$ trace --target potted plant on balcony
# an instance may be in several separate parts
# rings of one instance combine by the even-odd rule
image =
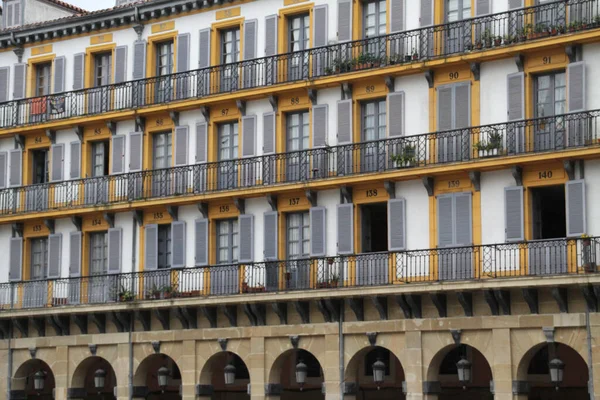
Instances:
[[[329,279],[330,280],[319,282],[317,284],[317,288],[334,288],[338,287],[339,279],[338,275],[333,273]]]
[[[404,168],[411,167],[415,165],[415,146],[410,144],[406,144],[403,148],[401,153],[391,156],[391,158],[397,168]]]
[[[474,148],[478,151],[479,158],[482,158],[498,156],[502,148],[502,136],[497,132],[493,132],[488,135],[488,139],[480,141],[474,144]]]
[[[600,14],[597,14],[594,18],[594,23],[596,27],[600,26]]]
[[[582,266],[585,272],[596,272],[596,268],[595,257],[593,253],[592,242],[590,236],[586,234],[581,235],[582,259]]]
[[[559,31],[557,27],[553,25],[553,27],[552,25],[550,29],[550,33],[553,37],[554,36],[558,35]]]
[[[484,31],[481,39],[486,48],[492,48],[493,38],[489,29],[485,29]]]
[[[161,288],[160,288],[155,285],[153,285],[152,288],[147,291],[147,296],[148,298],[156,300],[161,299],[161,295],[162,293]]]
[[[417,51],[418,50],[414,50],[412,55],[412,59],[413,61],[417,61],[419,59],[419,55]]]
[[[134,300],[135,296],[133,292],[122,287],[118,294],[119,302],[128,302]]]
[[[494,40],[494,46],[497,47],[501,46],[502,44],[503,38],[500,36],[496,36]]]

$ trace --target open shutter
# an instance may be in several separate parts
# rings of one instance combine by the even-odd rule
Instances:
[[[405,131],[404,126],[405,116],[404,118],[405,108],[404,92],[395,92],[393,93],[389,93],[387,97],[388,117],[388,136],[391,138],[404,136]]]
[[[116,174],[125,173],[124,169],[125,141],[125,135],[118,135],[112,137],[112,174]]]
[[[65,70],[66,58],[63,56],[59,57],[56,57],[54,61],[54,93],[61,93],[65,91]]]
[[[511,10],[519,8],[521,8],[525,5],[523,5],[523,0],[510,0],[508,1],[509,5],[509,9]]]
[[[108,230],[108,274],[117,274],[121,272],[122,248],[122,228],[112,228]]]
[[[585,180],[574,180],[566,183],[566,203],[567,225],[567,237],[577,237],[586,234],[586,203]]]
[[[255,156],[256,152],[256,128],[257,124],[255,115],[251,115],[242,117],[242,157],[251,157]]]
[[[508,113],[508,121],[514,121],[525,119],[525,108],[524,85],[524,78],[525,74],[523,72],[520,72],[507,75],[508,101],[507,111]]]
[[[82,246],[82,232],[71,232],[69,235],[69,277],[80,277],[81,275]],[[110,257],[110,251],[109,254]]]
[[[319,105],[313,106],[312,113],[313,140],[312,147],[315,148],[325,147],[327,145],[328,127],[328,105],[326,104]]]
[[[388,201],[388,247],[389,251],[401,251],[406,249],[406,204],[404,199],[392,199]]]
[[[9,271],[9,281],[21,281],[22,279],[23,248],[23,238],[19,237],[15,237],[10,239],[10,253],[9,258],[10,262]]]
[[[195,236],[194,240],[195,246],[195,266],[208,266],[209,235],[209,223],[208,219],[201,218],[203,219],[195,219]]]
[[[211,32],[211,28],[206,28],[199,31],[199,68],[205,68],[210,66],[210,46]]]
[[[352,99],[346,100],[341,100],[337,102],[337,114],[338,130],[337,134],[338,140],[338,144],[345,144],[352,143]]]
[[[70,142],[70,179],[77,179],[81,178],[81,142],[77,141]]]
[[[130,135],[129,172],[137,172],[142,170],[142,164],[143,132],[132,132]]]
[[[190,33],[185,33],[177,36],[177,51],[176,72],[187,72],[190,68]]]
[[[9,162],[10,166],[9,181],[9,186],[11,187],[22,186],[22,151],[19,149],[14,149],[9,151]]]
[[[420,27],[424,27],[433,25],[433,11],[434,9],[433,0],[420,0]]]
[[[507,242],[524,240],[524,209],[523,205],[524,201],[524,190],[522,186],[518,186],[516,187],[509,187],[505,188],[505,236]]]
[[[328,43],[328,7],[326,3],[322,5],[318,5],[313,8],[313,47],[317,47],[326,46]]]
[[[84,73],[85,53],[78,53],[74,55],[73,68],[74,77],[73,80],[73,90],[80,90],[84,88]]]
[[[207,163],[207,122],[198,122],[196,125],[196,163]]]
[[[310,244],[310,255],[314,257],[326,256],[326,207],[312,207],[310,210],[310,235],[311,239]]]
[[[438,247],[442,248],[451,246],[454,244],[453,201],[453,195],[442,195],[438,196],[437,201],[438,236]]]
[[[171,225],[171,236],[172,238],[171,243],[172,265],[173,268],[182,268],[186,267],[186,223],[183,221],[174,221]]]
[[[144,248],[145,262],[145,266],[144,270],[149,271],[158,270],[158,224],[150,224],[145,227],[145,239]]]
[[[270,211],[264,213],[264,259],[268,261],[278,260],[278,246],[279,242],[278,233],[278,211]]]
[[[5,102],[9,100],[9,94],[8,89],[9,85],[10,69],[9,67],[1,67],[0,70],[0,103]]]
[[[22,63],[18,64],[15,64],[14,69],[14,79],[13,98],[14,100],[21,99],[25,98],[26,90],[26,82],[27,68],[27,64]]]
[[[48,279],[55,279],[60,278],[61,274],[62,242],[62,234],[52,234],[48,236]]]
[[[250,263],[254,261],[254,216],[250,214],[241,214],[238,219],[239,227],[239,263]]]
[[[476,5],[476,16],[480,16],[490,14],[491,12],[491,7],[490,0],[476,0],[475,7]]]
[[[343,42],[352,41],[352,0],[338,0],[337,6],[338,10],[338,41]]]
[[[263,113],[263,155],[271,154],[275,153],[276,133],[276,113],[273,112]],[[313,109],[313,115],[314,113],[314,107]]]
[[[390,0],[390,33],[400,32],[405,30],[405,0]]]
[[[337,204],[337,240],[338,254],[342,255],[353,254],[354,252],[354,206],[351,202],[347,204]]]
[[[64,144],[55,144],[51,146],[51,163],[52,161],[51,179],[53,182],[62,181],[64,178]]]
[[[188,140],[189,128],[186,124],[185,126],[177,126],[175,129],[175,155],[174,166],[184,166],[188,164]]]
[[[437,104],[438,108],[438,131],[443,131],[453,129],[453,96],[452,91],[453,91],[451,86],[441,86],[437,88],[437,94],[438,100]]]
[[[277,47],[278,43],[277,41],[278,35],[278,14],[266,16],[265,19],[265,56],[271,56],[276,55],[278,51]]]
[[[134,42],[134,49],[133,72],[133,80],[144,79],[146,76],[146,60],[147,42],[144,40],[139,40]]]
[[[472,216],[471,197],[471,193],[458,193],[454,195],[455,197],[455,231],[456,245],[461,246],[467,246],[472,244]]]
[[[5,152],[0,152],[0,189],[3,189],[7,187],[7,153]]]
[[[246,20],[244,23],[244,27],[243,31],[244,36],[243,49],[243,59],[248,60],[256,58],[257,38],[257,22],[256,18],[251,20]]]
[[[127,81],[127,60],[128,46],[124,45],[123,46],[119,46],[115,48],[115,65],[114,82],[115,84],[122,83]]]
[[[573,112],[586,111],[585,92],[585,62],[582,61],[569,64],[567,67],[568,87],[567,85],[568,95],[568,111]]]
[[[454,96],[454,124],[452,129],[460,129],[465,128],[470,126],[470,83],[461,83],[454,86],[455,95]]]

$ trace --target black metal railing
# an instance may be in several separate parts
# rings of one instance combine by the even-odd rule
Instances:
[[[186,99],[196,99],[212,95],[278,84],[317,79],[321,77],[400,64],[406,64],[494,48],[500,48],[549,36],[566,34],[600,27],[600,0],[562,0],[555,2],[454,22],[295,52],[221,65],[169,75],[44,96],[11,101],[0,104],[0,128],[20,126],[99,114],[114,111],[128,110]]]
[[[588,274],[599,272],[596,259],[600,253],[600,237],[588,238],[558,239],[511,243],[351,255],[229,265],[221,265],[71,278],[15,282],[0,284],[0,309],[38,308],[85,304],[98,304],[191,297],[221,296],[242,294],[392,285],[404,283],[477,280],[497,278]]]
[[[478,161],[492,158],[600,146],[600,109],[555,116],[409,136],[255,157],[98,177],[31,185],[0,190],[0,216],[62,209],[91,207],[160,198],[193,196],[213,192],[315,181],[339,177],[383,172],[450,163]]]

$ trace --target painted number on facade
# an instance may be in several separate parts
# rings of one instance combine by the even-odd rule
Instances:
[[[292,97],[290,100],[291,105],[296,105],[300,104],[300,100],[299,97]]]
[[[223,13],[223,17],[225,18],[229,18],[233,16],[233,14],[232,10],[224,10]]]
[[[547,64],[551,64],[552,62],[552,57],[550,56],[545,56],[542,58],[542,62],[545,66]]]
[[[230,210],[230,206],[228,205],[221,205],[223,206],[219,206],[219,212],[222,213],[229,212]]]
[[[292,206],[299,205],[300,203],[300,198],[298,197],[296,198],[290,198],[289,201],[289,205]]]
[[[449,75],[449,79],[452,80],[457,80],[459,77],[459,72],[455,71],[456,72],[450,72]]]
[[[98,226],[102,225],[102,221],[99,219],[93,219],[92,222],[92,226]]]
[[[547,179],[551,179],[553,175],[553,172],[550,170],[546,170],[548,171],[542,171],[538,173],[538,179],[542,180]]]
[[[43,138],[38,136],[39,137],[35,137],[34,142],[37,143],[41,143],[43,142]]]
[[[460,187],[460,180],[450,180],[452,181],[448,181],[448,188],[456,188]]]
[[[378,190],[376,189],[369,189],[365,191],[365,193],[367,198],[377,197],[378,195]]]
[[[229,109],[227,108],[225,108],[221,110],[221,115],[223,116],[227,116],[229,112]]]
[[[163,126],[164,124],[164,120],[161,118],[157,119],[156,120],[156,126]]]
[[[373,85],[368,85],[367,87],[366,85],[365,91],[366,89],[366,93],[371,93],[375,92],[375,86]]]
[[[42,230],[42,225],[34,225],[32,229],[34,233],[35,232],[41,232]]]
[[[101,135],[102,133],[102,128],[95,128],[93,132],[94,135]]]
[[[154,214],[153,212],[153,217],[155,220],[158,219],[162,219],[164,217],[163,212],[155,212]]]

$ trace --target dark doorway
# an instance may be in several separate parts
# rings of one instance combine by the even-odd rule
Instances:
[[[361,230],[362,236],[361,243],[362,253],[366,253],[383,252],[388,251],[387,226],[387,203],[379,203],[361,206]]]
[[[544,239],[566,238],[566,218],[565,195],[565,189],[564,185],[557,185],[531,189],[533,235],[532,239],[537,240]]]

